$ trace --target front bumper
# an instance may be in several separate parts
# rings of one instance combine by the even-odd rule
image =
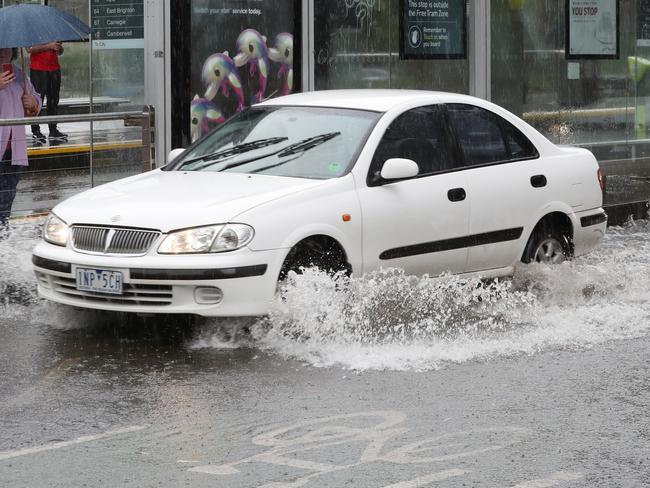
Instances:
[[[234,252],[204,255],[182,255],[174,256],[153,254],[135,257],[82,254],[73,250],[41,242],[34,250],[32,259],[37,280],[39,296],[56,302],[77,307],[113,311],[141,313],[194,314],[205,316],[250,316],[267,314],[274,302],[277,279],[286,250],[251,251],[245,248]],[[123,295],[112,295],[78,290],[76,286],[76,267],[108,269],[121,272],[124,278]]]

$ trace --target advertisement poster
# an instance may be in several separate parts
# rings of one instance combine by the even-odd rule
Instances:
[[[650,47],[650,0],[637,0],[637,46],[644,47]]]
[[[193,0],[191,14],[191,82],[192,99],[190,108],[191,134],[192,142],[249,105],[269,98],[288,94],[294,91],[294,64],[298,59],[297,54],[294,61],[295,25],[294,0]]]
[[[617,59],[619,55],[619,0],[567,0],[567,36],[566,55],[567,59]]]
[[[466,0],[400,0],[400,59],[465,59],[467,42],[467,23]]]

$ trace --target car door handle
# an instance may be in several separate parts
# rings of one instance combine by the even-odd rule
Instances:
[[[535,188],[540,188],[546,186],[547,182],[546,176],[542,175],[535,175],[530,178],[531,185]]]
[[[466,196],[466,191],[462,188],[453,188],[455,189],[450,189],[448,192],[448,199],[452,202],[456,202],[465,200]]]

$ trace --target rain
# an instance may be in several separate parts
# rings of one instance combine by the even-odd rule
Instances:
[[[26,144],[29,165],[23,169],[8,225],[0,230],[0,485],[10,487],[170,486],[295,488],[355,486],[385,488],[453,487],[568,488],[650,486],[650,362],[650,180],[647,125],[650,63],[650,4],[644,0],[495,0],[480,2],[369,0],[294,1],[236,0],[145,1],[141,0],[0,0],[0,13],[17,3],[60,8],[88,25],[93,34],[63,40],[61,95],[56,116],[44,110],[14,142]],[[604,173],[602,206],[609,220],[602,243],[593,251],[556,264],[518,262],[508,276],[492,277],[488,273],[415,275],[391,264],[362,273],[312,267],[288,270],[266,314],[228,317],[100,310],[56,303],[39,294],[32,253],[42,240],[47,215],[60,203],[126,177],[137,177],[170,163],[190,145],[258,103],[294,93],[333,89],[431,90],[472,95],[510,111],[555,145],[588,149]],[[301,158],[345,141],[345,155],[357,158],[342,122],[317,138],[288,139],[269,132],[252,154],[272,158],[290,144],[297,144],[287,154],[301,171],[310,169]],[[213,150],[227,161],[216,170],[241,161],[239,132]],[[192,208],[165,194],[147,211],[165,225],[170,207]],[[322,171],[350,176],[339,153]],[[116,230],[137,212],[110,212]],[[336,218],[355,225],[362,213],[346,212]],[[237,165],[227,176],[257,179],[271,176],[240,173]],[[30,44],[22,42],[25,71],[30,72]],[[273,161],[263,171],[292,170]],[[66,138],[49,137],[54,122]],[[375,124],[376,112],[368,112],[362,123]],[[191,198],[196,188],[188,186],[177,192]],[[354,119],[355,132],[366,132],[359,119]],[[0,44],[9,31],[0,21]],[[22,70],[19,52],[12,69]],[[40,123],[41,139],[30,126]]]

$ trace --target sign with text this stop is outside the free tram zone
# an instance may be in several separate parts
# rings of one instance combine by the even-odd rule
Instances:
[[[466,59],[467,34],[466,6],[466,0],[400,0],[400,59]]]
[[[98,49],[129,48],[138,48],[144,46],[144,9],[143,0],[91,0],[91,26],[93,30],[93,48]]]

